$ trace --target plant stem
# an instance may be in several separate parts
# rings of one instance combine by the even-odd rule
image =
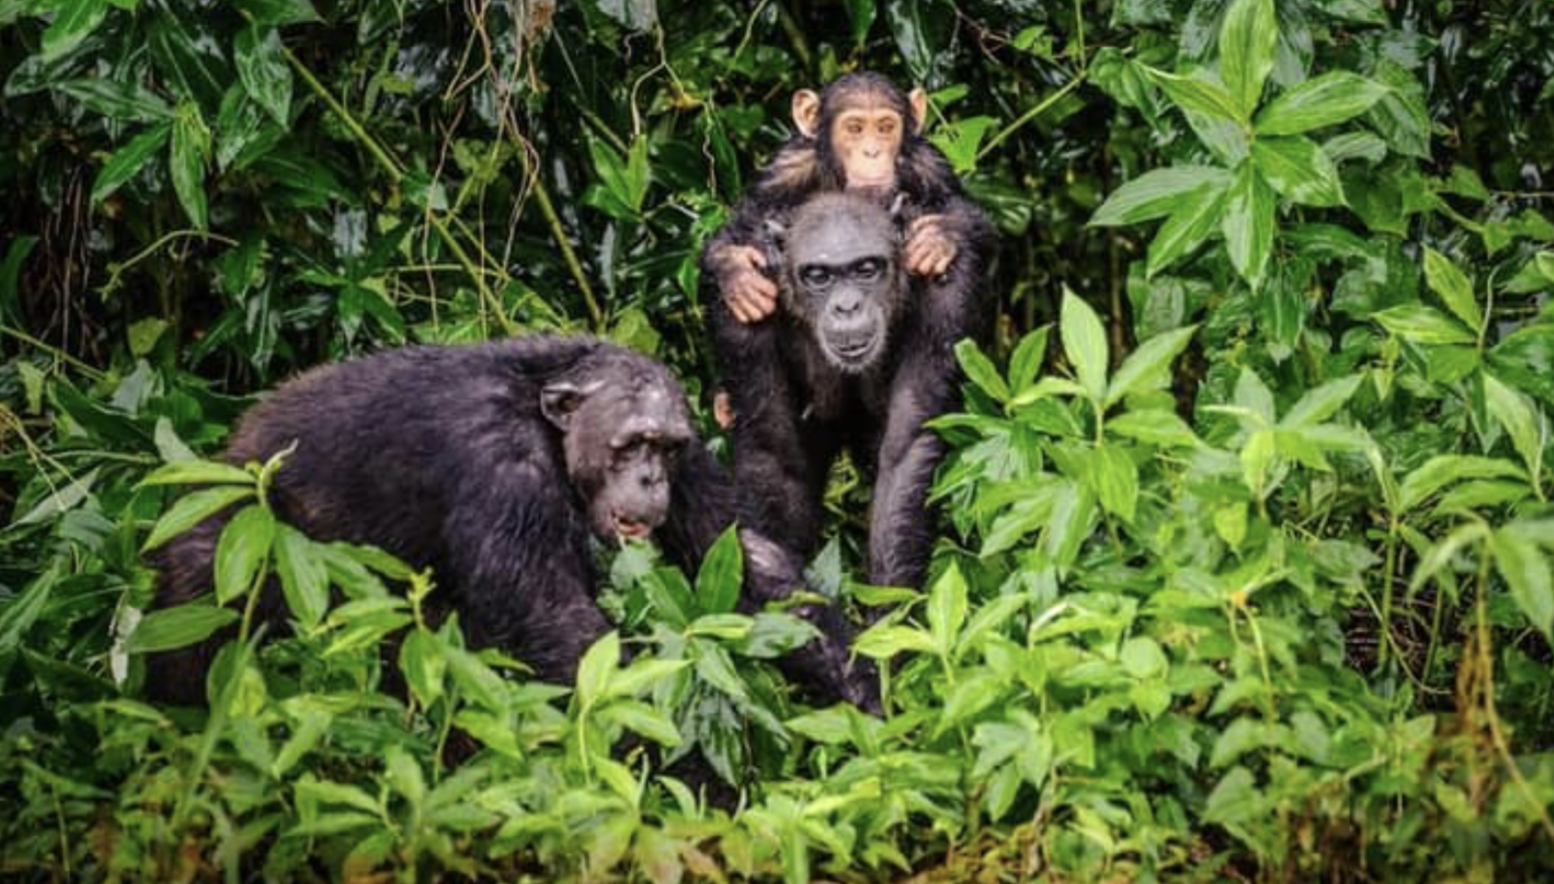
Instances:
[[[584,298],[593,328],[597,331],[604,327],[604,316],[581,263],[568,238],[564,227],[539,173],[537,166],[529,168],[529,176],[535,198],[568,267]],[[520,149],[520,155],[526,158],[527,154]]]

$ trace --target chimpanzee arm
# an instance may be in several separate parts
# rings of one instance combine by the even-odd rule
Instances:
[[[570,685],[583,652],[610,627],[592,599],[594,584],[586,520],[577,508],[563,469],[540,460],[515,459],[483,464],[467,471],[468,479],[458,483],[443,528],[445,571],[436,576],[444,583],[471,647],[497,646],[516,655],[547,681]]]

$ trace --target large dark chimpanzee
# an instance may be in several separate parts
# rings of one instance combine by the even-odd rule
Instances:
[[[794,93],[791,113],[797,133],[782,146],[735,208],[732,217],[703,248],[702,269],[733,316],[743,323],[760,322],[777,308],[778,284],[772,273],[766,231],[769,222],[787,224],[792,211],[818,193],[871,192],[886,200],[899,199],[905,235],[901,251],[902,264],[911,275],[931,279],[953,291],[955,300],[972,297],[982,280],[993,243],[993,229],[983,214],[965,195],[945,156],[922,135],[929,99],[921,87],[905,94],[883,75],[859,71],[836,79],[819,93],[806,89]]]
[[[412,347],[315,369],[284,385],[244,415],[225,455],[233,464],[265,459],[295,443],[268,492],[276,515],[317,539],[378,545],[417,567],[432,566],[445,606],[456,610],[471,646],[502,646],[529,664],[545,679],[570,684],[582,652],[610,626],[592,599],[596,580],[589,538],[655,536],[671,560],[692,568],[735,517],[732,481],[696,437],[681,388],[661,363],[591,338],[535,336],[464,347]],[[847,624],[833,609],[814,606],[800,610],[823,634],[784,660],[784,667],[818,693],[872,706],[873,686],[849,673]],[[223,517],[214,518],[171,542],[163,554],[158,606],[183,603],[208,590]],[[754,531],[742,530],[748,581],[742,607],[751,610],[802,585],[801,562]],[[166,702],[203,703],[204,675],[221,638],[151,657],[147,693]],[[285,609],[272,586],[260,612],[277,619]]]
[[[875,476],[869,537],[869,579],[876,584],[920,586],[931,542],[926,494],[943,449],[941,440],[923,423],[957,406],[959,371],[952,348],[959,339],[980,333],[985,312],[973,292],[908,273],[902,258],[903,229],[898,207],[888,210],[876,197],[850,192],[822,193],[798,208],[773,240],[781,295],[778,310],[768,321],[743,324],[721,300],[711,307],[714,341],[733,400],[735,475],[751,512],[745,523],[804,556],[818,545],[824,491],[831,463],[844,445],[862,470]],[[955,259],[974,280],[982,271],[972,252]]]

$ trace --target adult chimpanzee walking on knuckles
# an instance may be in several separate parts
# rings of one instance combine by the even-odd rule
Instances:
[[[983,309],[970,290],[910,275],[904,265],[902,220],[873,197],[847,191],[819,194],[793,212],[788,224],[773,231],[779,248],[770,265],[779,271],[780,301],[777,313],[767,321],[747,325],[720,303],[712,307],[713,335],[733,399],[735,472],[749,514],[745,523],[806,556],[818,545],[825,486],[832,461],[845,444],[862,471],[875,477],[869,535],[869,579],[875,584],[920,586],[931,541],[926,499],[933,471],[943,456],[942,442],[924,422],[956,407],[959,376],[953,345],[982,326]],[[980,273],[980,266],[967,266],[966,274]]]
[[[702,262],[704,276],[713,280],[732,315],[742,323],[760,322],[777,308],[778,285],[769,268],[768,222],[786,223],[791,212],[816,193],[866,191],[888,200],[902,198],[901,215],[906,231],[902,262],[911,274],[937,280],[964,298],[981,282],[993,240],[993,230],[982,213],[966,196],[943,154],[922,136],[929,99],[920,87],[906,94],[880,74],[861,72],[842,76],[818,93],[805,89],[794,93],[791,115],[798,133],[782,146],[735,209],[731,220],[705,245]]]
[[[232,463],[262,460],[295,444],[268,491],[275,514],[318,539],[375,544],[419,567],[433,567],[442,608],[456,610],[471,646],[500,646],[527,662],[545,679],[569,684],[583,651],[610,627],[593,600],[595,584],[590,538],[655,537],[673,562],[693,567],[735,518],[733,487],[726,473],[697,439],[681,387],[660,363],[595,339],[536,336],[465,347],[412,347],[312,370],[278,389],[243,417],[225,456]],[[873,706],[873,687],[848,669],[848,625],[832,608],[812,607],[801,610],[823,633],[783,661],[784,668],[822,694]],[[182,604],[208,589],[224,517],[214,517],[173,541],[162,554],[158,606]],[[742,530],[748,585],[741,605],[749,611],[802,585],[802,562],[751,530]],[[205,671],[221,639],[151,657],[147,692],[165,702],[202,703]],[[280,620],[285,608],[272,585],[260,605],[260,616]]]

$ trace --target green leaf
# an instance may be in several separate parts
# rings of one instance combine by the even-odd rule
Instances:
[[[166,464],[149,474],[138,483],[137,487],[164,485],[207,484],[230,484],[255,485],[256,478],[241,468],[218,462],[199,460],[185,460]]]
[[[1273,68],[1279,33],[1273,0],[1233,0],[1222,25],[1219,42],[1219,65],[1221,75],[1244,117],[1249,117],[1259,102],[1266,79]]]
[[[1185,421],[1174,412],[1161,409],[1144,409],[1129,412],[1109,420],[1105,426],[1106,433],[1122,436],[1162,447],[1197,447],[1199,440]]]
[[[934,583],[930,591],[927,609],[927,616],[930,632],[941,655],[946,655],[953,649],[967,614],[967,588],[966,583],[957,565],[952,563]]]
[[[312,541],[291,526],[277,523],[273,545],[275,556],[275,565],[290,612],[307,630],[319,625],[328,607],[329,599],[327,571],[321,559],[314,554]]]
[[[1505,579],[1514,600],[1528,620],[1547,637],[1554,635],[1554,582],[1550,573],[1550,559],[1542,554],[1534,542],[1511,527],[1489,533],[1488,547],[1493,556],[1496,568]]]
[[[702,613],[723,614],[734,610],[741,592],[744,568],[743,551],[738,535],[737,526],[730,525],[720,536],[706,554],[700,566],[696,582],[697,595]]]
[[[1153,639],[1146,636],[1134,636],[1123,643],[1119,657],[1125,671],[1134,678],[1146,679],[1164,676],[1168,667],[1168,659],[1158,643]]]
[[[1228,192],[1221,226],[1232,262],[1240,275],[1255,289],[1260,285],[1272,247],[1275,231],[1275,200],[1272,192],[1250,162],[1244,162],[1239,168],[1234,182]]]
[[[447,665],[447,669],[460,691],[479,706],[500,714],[507,714],[507,682],[480,658],[466,650],[441,643],[440,652]]]
[[[442,696],[447,664],[441,640],[433,633],[417,628],[406,637],[400,648],[399,667],[411,692],[423,708],[429,707]]]
[[[1066,355],[1075,368],[1079,383],[1093,401],[1101,402],[1105,395],[1109,352],[1104,329],[1098,316],[1088,304],[1065,287],[1061,308],[1060,333]]]
[[[1320,423],[1338,411],[1357,391],[1362,380],[1361,375],[1349,375],[1329,382],[1307,392],[1286,414],[1278,426],[1285,428],[1299,428]]]
[[[976,672],[954,685],[950,691],[938,720],[935,733],[942,734],[970,719],[1004,697],[1005,693],[1003,680],[987,672]]]
[[[239,33],[234,47],[237,70],[246,93],[282,127],[288,126],[292,87],[292,71],[286,60],[278,31],[274,27],[263,30],[263,37],[259,25],[252,25]]]
[[[1226,170],[1214,166],[1182,165],[1152,170],[1124,184],[1111,194],[1092,216],[1088,224],[1092,226],[1111,226],[1128,225],[1170,215],[1178,211],[1182,200],[1194,191],[1211,185],[1221,191],[1230,183],[1230,176]]]
[[[215,570],[215,587],[217,603],[225,604],[241,596],[252,587],[255,577],[267,559],[275,533],[275,520],[267,508],[254,504],[241,509],[223,529],[216,549]]]
[[[576,696],[582,709],[592,709],[598,700],[604,696],[609,688],[611,680],[619,666],[621,647],[618,633],[612,631],[597,639],[583,657],[579,665],[576,681]]]
[[[1273,465],[1277,453],[1276,438],[1272,430],[1260,430],[1252,433],[1239,455],[1242,467],[1244,481],[1249,489],[1260,496],[1265,492],[1269,472]]]
[[[1476,301],[1471,279],[1448,258],[1434,249],[1426,246],[1424,266],[1426,278],[1429,286],[1442,300],[1451,312],[1471,329],[1476,331],[1483,327],[1483,315]]]
[[[282,25],[317,22],[322,20],[309,0],[231,0],[232,5],[245,12],[261,25]]]
[[[681,736],[673,723],[662,713],[653,707],[639,700],[619,700],[609,705],[605,714],[606,718],[618,725],[650,739],[664,746],[673,747],[681,744]]]
[[[1419,304],[1404,304],[1375,313],[1370,317],[1395,335],[1415,343],[1433,345],[1450,344],[1471,344],[1477,341],[1475,333],[1469,330],[1438,310]]]
[[[59,6],[53,21],[41,36],[41,56],[44,61],[51,61],[60,58],[76,47],[100,25],[107,15],[108,0],[65,0]]]
[[[186,214],[195,227],[202,231],[208,229],[208,210],[204,179],[210,151],[210,134],[196,105],[189,101],[181,105],[173,123],[169,167],[175,191]]]
[[[203,521],[223,508],[254,495],[253,487],[231,486],[223,486],[195,491],[181,498],[159,519],[142,548],[143,553],[157,548]]]
[[[1032,385],[1040,371],[1045,358],[1050,330],[1050,326],[1044,326],[1028,333],[1019,342],[1010,358],[1008,376],[1008,386],[1011,390],[1020,391]]]
[[[853,649],[857,654],[876,660],[888,659],[903,651],[911,651],[923,653],[937,653],[937,648],[932,637],[921,629],[884,623],[880,623],[861,634],[854,642]]]
[[[1109,407],[1129,395],[1168,386],[1170,381],[1169,368],[1171,362],[1186,348],[1198,327],[1194,325],[1169,331],[1155,336],[1144,342],[1127,357],[1112,378],[1103,405]]]
[[[1010,398],[1010,389],[993,364],[972,339],[966,338],[956,343],[954,351],[961,368],[973,383],[999,403],[1006,403]]]
[[[115,120],[130,122],[161,123],[173,119],[174,111],[163,99],[136,83],[113,81],[101,79],[77,79],[58,83],[53,87],[79,101],[92,111]]]
[[[1536,487],[1541,481],[1541,463],[1547,435],[1542,430],[1544,424],[1534,406],[1523,394],[1509,387],[1493,376],[1485,372],[1483,379],[1486,404],[1490,413],[1505,429],[1527,468],[1531,483]]]
[[[1259,136],[1294,135],[1344,122],[1367,111],[1388,93],[1387,87],[1348,71],[1335,71],[1318,76],[1297,85],[1270,102],[1256,118],[1255,129]]]
[[[1504,459],[1465,455],[1436,455],[1408,474],[1401,485],[1399,501],[1402,511],[1410,510],[1446,486],[1455,482],[1478,479],[1505,478],[1526,479],[1526,474],[1514,464]]]
[[[126,651],[130,653],[150,653],[177,649],[203,641],[218,630],[239,619],[239,612],[229,608],[198,604],[188,604],[175,607],[151,611],[142,618],[126,643]]]
[[[1278,193],[1295,203],[1319,207],[1344,206],[1345,198],[1337,167],[1315,142],[1299,136],[1286,138],[1260,138],[1253,144],[1252,157],[1258,172]]]
[[[1097,498],[1103,509],[1130,523],[1134,517],[1139,491],[1137,467],[1125,451],[1115,446],[1103,445],[1092,451],[1090,467]]]
[[[1247,116],[1227,91],[1219,84],[1193,77],[1170,74],[1151,67],[1144,67],[1149,79],[1165,92],[1168,98],[1183,111],[1201,114],[1211,119],[1238,122],[1246,121]]]
[[[1151,277],[1193,250],[1217,230],[1222,221],[1230,178],[1227,173],[1224,183],[1211,183],[1188,193],[1179,200],[1177,208],[1159,230],[1149,246],[1146,271]]]

